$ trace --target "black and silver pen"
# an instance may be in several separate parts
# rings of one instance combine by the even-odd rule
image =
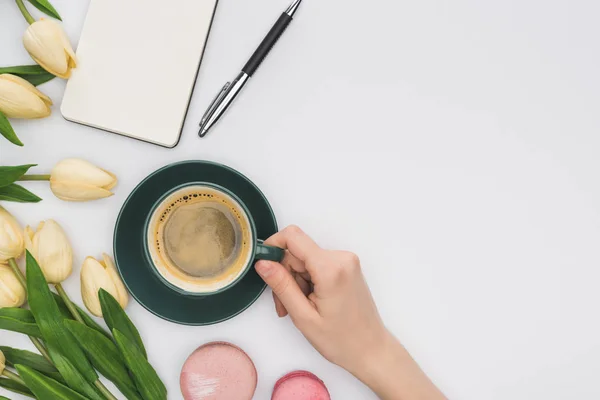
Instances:
[[[280,17],[249,60],[243,68],[239,75],[235,78],[233,82],[227,82],[211,103],[204,115],[200,123],[199,137],[204,137],[212,126],[218,121],[228,108],[242,89],[250,77],[254,74],[287,27],[292,20],[302,0],[295,0]]]

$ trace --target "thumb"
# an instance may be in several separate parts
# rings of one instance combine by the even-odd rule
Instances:
[[[278,297],[293,319],[305,318],[316,312],[303,292],[297,283],[283,265],[279,263],[271,261],[266,261],[262,260],[257,262],[255,267],[257,272],[272,290],[274,294]]]

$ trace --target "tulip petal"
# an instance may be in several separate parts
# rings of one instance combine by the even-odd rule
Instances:
[[[24,232],[24,241],[25,249],[27,249],[37,260],[37,257],[34,251],[33,246],[33,240],[35,232],[34,232],[32,228],[29,225],[25,227]]]
[[[110,186],[115,184],[116,177],[112,174],[83,159],[72,158],[68,159],[65,159],[56,164],[51,173],[51,181],[66,181],[78,183],[82,183],[95,186],[102,188],[109,189]]]
[[[45,276],[46,280],[50,283],[59,283],[68,278],[72,271],[72,249],[64,231],[59,224],[52,220],[48,220],[39,225],[33,239],[33,247],[37,255],[36,259]]]
[[[6,261],[11,258],[17,258],[22,254],[24,247],[24,240],[20,225],[14,217],[0,205],[0,261]]]
[[[113,296],[118,296],[116,287],[106,270],[97,260],[91,257],[87,257],[84,261],[81,271],[81,284],[82,298],[85,305],[92,314],[98,317],[102,317],[102,311],[98,297],[98,293],[101,288],[107,291]]]
[[[111,190],[113,188],[117,185],[118,181],[117,176],[112,173],[103,169],[102,171],[106,172],[108,174],[113,178],[112,182],[107,185],[104,185],[103,188],[107,190]]]
[[[30,52],[30,57],[38,64],[47,71],[53,75],[60,78],[65,79],[69,79],[71,74],[70,70],[65,73],[60,73],[56,71],[51,71],[49,65],[45,64],[43,60],[38,58],[32,54]]]
[[[64,30],[61,29],[60,32],[61,41],[66,55],[68,60],[69,71],[69,73],[72,68],[76,68],[77,64],[77,59],[70,42]]]
[[[123,309],[127,307],[129,300],[129,294],[123,283],[114,263],[110,256],[103,252],[103,261],[107,272],[114,284],[118,296],[115,297]]]
[[[9,307],[20,307],[25,303],[26,297],[26,293],[25,289],[14,274],[10,267],[6,265],[0,265],[0,308]]]
[[[33,85],[28,81],[18,76],[10,74],[1,74],[0,79],[4,79],[15,83],[21,86],[31,92],[37,96],[45,103],[49,106],[53,104],[52,100]]]
[[[39,118],[43,118],[49,116],[51,112],[49,105],[36,94],[19,84],[7,79],[0,79],[0,111],[10,118],[24,118],[28,119]]]
[[[84,201],[95,200],[112,196],[113,193],[105,189],[85,184],[74,182],[64,182],[50,181],[51,189],[57,198],[66,201],[82,202]]]

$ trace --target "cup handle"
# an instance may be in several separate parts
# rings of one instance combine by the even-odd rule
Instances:
[[[255,260],[264,260],[280,262],[283,260],[285,252],[284,250],[278,247],[270,246],[264,244],[263,240],[259,240],[256,247]]]

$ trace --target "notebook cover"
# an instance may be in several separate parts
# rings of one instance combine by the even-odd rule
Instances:
[[[62,115],[68,120],[167,147],[174,147],[178,143],[211,26],[218,0],[179,0],[175,2],[160,0],[91,0],[77,50],[78,65],[68,82],[61,107]]]

